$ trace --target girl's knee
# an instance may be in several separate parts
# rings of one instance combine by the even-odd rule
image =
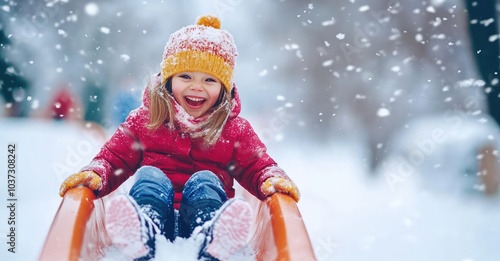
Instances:
[[[205,170],[194,173],[188,180],[185,185],[183,191],[183,199],[190,200],[198,198],[216,198],[225,201],[227,197],[225,192],[224,187],[221,181],[213,172]]]
[[[173,187],[172,183],[171,182],[163,171],[156,167],[150,166],[143,166],[137,170],[135,174],[136,176],[136,182],[145,182],[143,181],[161,184],[168,187]]]
[[[219,178],[212,172],[208,170],[202,170],[204,171],[199,171],[195,173],[190,177],[186,183],[186,186],[189,186],[191,184],[200,184],[207,183],[218,184],[222,185],[222,184]]]

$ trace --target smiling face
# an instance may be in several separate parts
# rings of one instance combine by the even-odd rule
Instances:
[[[212,75],[201,72],[182,72],[174,75],[172,78],[172,92],[175,99],[184,109],[187,113],[195,118],[202,116],[214,106],[217,101],[222,90],[222,85],[220,81]]]

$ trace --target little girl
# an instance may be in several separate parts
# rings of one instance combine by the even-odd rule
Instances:
[[[186,238],[192,236],[205,235],[199,254],[200,258],[225,260],[246,245],[251,223],[251,208],[244,200],[234,198],[235,192],[233,186],[235,180],[256,197],[262,200],[274,193],[287,193],[298,202],[299,192],[296,186],[268,154],[264,145],[246,120],[238,116],[241,108],[239,96],[232,79],[237,53],[233,38],[227,31],[221,30],[219,18],[211,16],[202,16],[195,25],[184,27],[171,35],[166,45],[160,72],[153,83],[147,85],[143,95],[143,104],[131,113],[88,166],[67,178],[61,186],[60,195],[72,188],[81,185],[89,187],[100,197],[109,194],[135,173],[136,180],[128,195],[119,195],[112,198],[106,206],[105,227],[114,246],[133,259],[151,259],[155,253],[155,235],[162,235],[171,240],[178,236]]]

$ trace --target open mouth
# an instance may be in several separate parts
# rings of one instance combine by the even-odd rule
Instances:
[[[189,106],[196,107],[203,105],[206,100],[206,99],[198,97],[186,96],[185,99],[186,102]]]

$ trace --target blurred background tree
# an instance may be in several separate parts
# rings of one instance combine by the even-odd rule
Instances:
[[[0,25],[0,73],[1,71],[0,80],[0,91],[5,103],[5,116],[12,117],[24,117],[28,115],[27,95],[30,87],[28,80],[24,76],[23,72],[18,70],[17,68],[9,58],[4,55],[4,50],[10,47],[10,42],[3,29],[3,25]]]
[[[500,124],[500,82],[498,72],[500,68],[500,53],[498,19],[497,0],[479,1],[466,0],[467,12],[469,20],[468,27],[472,46],[471,50],[474,55],[476,64],[481,77],[485,82],[484,86],[487,97],[487,106],[490,114],[497,124]]]

